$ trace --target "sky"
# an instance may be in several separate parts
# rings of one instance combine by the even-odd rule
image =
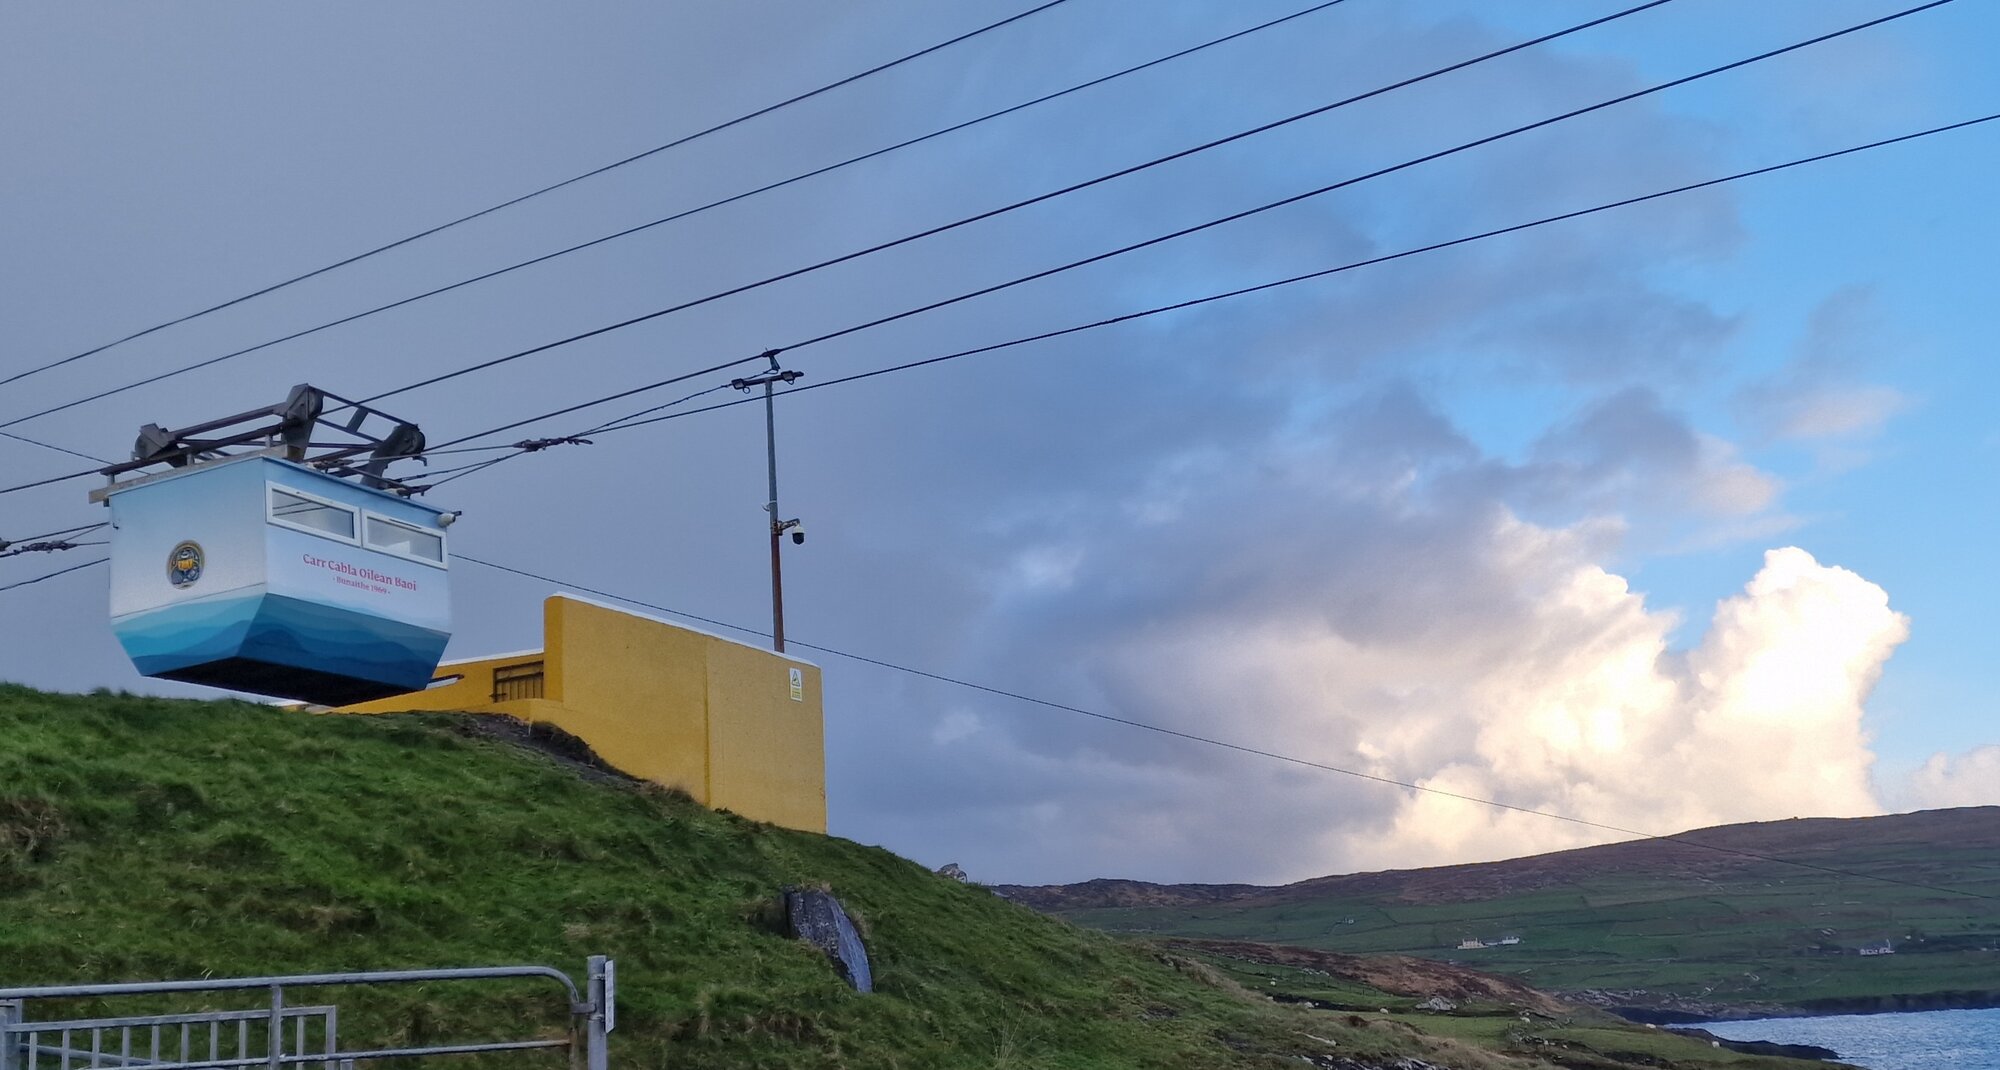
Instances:
[[[810,534],[786,553],[787,632],[795,639],[1433,791],[1428,793],[1147,732],[824,654],[831,830],[987,881],[1287,881],[1329,873],[1495,859],[1622,837],[1531,809],[1649,834],[1728,822],[2000,802],[1990,531],[1995,527],[1990,204],[1998,122],[1143,319],[780,399],[782,505]],[[1035,6],[1026,0],[539,4],[10,4],[0,11],[0,377],[67,356],[737,117]],[[578,253],[3,430],[73,451],[122,458],[139,424],[182,425],[277,401],[299,381],[355,398],[822,261],[1128,167],[1619,10],[1601,2],[1347,1],[1174,62]],[[852,326],[1195,225],[1915,6],[1875,0],[1681,0],[1066,196],[381,402],[439,441]],[[1375,257],[2000,111],[1999,11],[1965,0],[1024,285],[783,354],[805,385]],[[1306,0],[1069,0],[978,37],[375,257],[0,388],[0,422],[844,160],[1303,9]],[[549,584],[459,563],[451,657],[537,646],[542,597],[582,586],[753,628],[768,627],[762,410],[738,405],[515,459],[435,490],[432,504],[462,511],[453,550],[561,579]],[[109,633],[102,567],[0,593],[0,678],[52,689],[214,694],[137,677]],[[0,539],[101,519],[78,480],[0,497]],[[504,435],[567,434],[723,381],[722,374]],[[8,485],[79,470],[76,457],[1,438]],[[0,585],[88,559],[89,549],[0,559]]]

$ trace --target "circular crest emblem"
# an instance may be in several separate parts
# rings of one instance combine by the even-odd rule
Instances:
[[[170,553],[167,572],[170,583],[177,588],[185,588],[200,580],[205,568],[205,553],[197,542],[183,540]]]

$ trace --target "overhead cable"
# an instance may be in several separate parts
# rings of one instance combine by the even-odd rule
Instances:
[[[1453,155],[1717,75],[1944,5],[1956,0],[1931,0],[1927,3],[1778,48],[1612,98],[1434,152],[1212,220],[973,291],[816,336],[772,352],[791,351],[934,310],[1092,264],[1283,207]],[[710,301],[930,235],[1106,180],[1100,178],[960,221],[802,268],[647,314],[591,332],[582,337],[600,334],[700,305]],[[362,399],[367,403],[483,370],[568,343],[568,339],[458,369]],[[708,374],[769,356],[769,352],[663,381],[675,382]],[[1245,135],[1241,134],[1153,162],[1177,158]],[[1346,99],[1346,104],[1386,90],[1385,89]],[[1126,174],[1153,164],[1147,164],[1113,174]],[[1409,79],[1396,85],[1408,85],[1420,79]],[[1612,15],[1596,21],[1603,22],[1621,15]],[[1482,58],[1504,54],[1509,48]],[[1258,129],[1269,129],[1290,119]],[[1635,8],[1619,14],[1628,14],[1644,8]],[[616,396],[631,396],[629,391]],[[1548,40],[1556,34],[1536,40]]]
[[[1931,0],[1925,4],[1595,103],[1313,189],[1065,264],[809,338],[784,348],[792,351],[981,297],[1301,202],[1454,155],[1754,64],[1950,3],[1955,0]]]
[[[457,469],[448,469],[445,478],[433,480],[425,489],[429,490],[485,470],[506,461],[556,445],[591,445],[593,441],[589,436],[611,426],[607,424],[583,430],[577,434],[527,440],[505,448],[513,451],[501,456]],[[676,407],[720,390],[729,389],[733,384],[723,383],[641,411],[638,415],[644,415]],[[495,448],[474,446],[427,451],[425,457],[458,452],[485,451]]]
[[[698,372],[685,373],[657,383],[621,391],[609,396],[520,420],[495,428],[458,437],[440,444],[443,449],[426,451],[425,456],[452,453],[458,444],[598,405],[721,370],[726,366],[715,366]],[[679,406],[712,393],[732,388],[733,382],[723,382],[667,402],[579,431],[575,437],[587,436],[614,429],[619,425],[635,418]],[[752,360],[766,359],[777,351],[768,351]],[[475,449],[485,449],[490,447],[469,447]]]
[[[18,542],[40,539],[44,539],[84,533],[108,526],[107,520],[44,532],[11,541]],[[8,540],[0,539],[0,549],[8,545]]]
[[[79,542],[63,539],[19,543],[0,549],[0,559],[34,553],[46,553],[59,552],[86,547],[108,545],[108,540],[99,540]]]
[[[2000,120],[2000,112],[1788,161],[1416,247],[1262,283],[1139,310],[1084,323],[794,387],[778,393],[776,397],[853,382],[1085,332],[1287,286],[1644,203]],[[591,433],[605,434],[744,404],[760,398],[736,399],[664,415],[646,417],[643,411],[598,425]],[[685,376],[676,377],[505,425],[500,430],[510,429],[681,381]],[[452,440],[455,444],[495,433],[488,430]]]
[[[1053,8],[1068,0],[1049,0],[1035,7],[756,110],[590,170],[253,291],[143,329],[95,347],[0,379],[0,385],[74,362],[134,340],[253,299],[408,244],[543,195],[708,136],[853,83]]]
[[[43,582],[64,575],[105,563],[109,558],[99,558],[70,566],[25,580],[0,585],[0,592],[5,592]]]
[[[0,487],[0,494],[6,494],[50,485],[88,476],[101,474],[101,470],[97,468],[85,470],[35,480],[28,482],[4,487]]]
[[[1971,898],[2000,900],[2000,896],[1820,865],[1691,839],[1684,834],[1661,835],[1557,812],[1490,799],[1313,760],[1273,750],[1184,731],[1141,720],[1114,715],[827,646],[788,639],[792,645],[953,686],[1194,743],[1453,800],[1561,822],[1638,839],[1671,842],[1725,854],[1805,869],[1845,878],[1869,880]],[[455,559],[499,571],[709,625],[768,638],[768,632],[694,614],[454,552]]]
[[[1590,207],[1241,288],[1167,304],[1080,324],[793,388],[776,396],[846,383],[1075,334],[1285,286],[1681,194],[1980,125],[2000,120],[2000,112],[1970,119]],[[658,381],[453,439],[442,445],[455,445],[720,371],[764,358],[759,354]],[[635,420],[628,416],[601,424],[591,433],[607,433],[746,403],[743,398],[691,410]],[[0,495],[96,474],[98,469],[90,469],[0,489]],[[692,399],[717,388],[688,395]]]
[[[1674,86],[1873,25],[1869,23],[1604,102],[1481,139],[1196,226],[947,299],[751,356],[728,361],[444,442],[439,447],[447,447],[674,384],[701,378],[746,364],[1053,275],[1339,189]],[[773,277],[462,368],[363,399],[366,403],[418,389],[665,316],[717,299],[885,249],[1084,188],[1274,128],[1667,3],[1672,0],[1654,1],[1498,50],[1218,140],[988,212]],[[1937,6],[1954,0],[1934,0],[1923,7]]]
[[[1335,6],[1345,0],[1325,0],[1310,7],[1082,83],[846,159],[538,256],[255,344],[127,382],[3,424],[7,426],[119,394],[304,337],[655,228],[870,160],[1157,66]]]
[[[1547,34],[1192,147],[966,217],[663,308],[558,341],[484,361],[363,398],[364,405],[528,357],[560,346],[653,320],[935,236],[1172,162],[1506,55],[1672,2],[1668,0],[1649,0],[1643,4]],[[1955,0],[1933,0],[1910,12],[1949,3]],[[733,367],[757,358],[747,358],[720,367]]]
[[[39,552],[48,552],[55,549],[68,549],[80,545],[94,545],[94,543],[68,543],[67,538],[80,535],[108,526],[108,522],[98,522],[11,539],[0,538],[0,557],[10,556],[14,553]]]
[[[0,437],[58,452],[82,459],[96,461],[106,464],[114,463],[96,456],[14,433],[0,430]]]
[[[1341,108],[1378,96],[1417,84],[1445,74],[1487,62],[1527,48],[1569,36],[1590,28],[1625,18],[1634,14],[1669,4],[1673,0],[1649,0],[1642,4],[1604,16],[1569,26],[1561,30],[1519,42],[1491,52],[1452,64],[1409,78],[1370,90],[1349,96],[1343,100],[1337,100],[1331,104],[1323,104],[1317,108],[1311,108],[1305,112],[1263,124],[1223,138],[1218,138],[1191,148],[1185,148],[1179,152],[1173,152],[1167,156],[1159,156],[1153,160],[1111,172],[1095,178],[1053,190],[1010,204],[971,216],[929,228],[925,230],[883,242],[844,254],[806,266],[765,278],[723,290],[684,302],[642,314],[603,326],[561,338],[552,342],[545,342],[539,346],[531,346],[525,350],[517,350],[508,354],[480,362],[441,374],[399,386],[393,390],[387,390],[360,400],[360,404],[371,404],[383,398],[391,398],[397,394],[405,394],[411,390],[418,390],[444,382],[486,370],[486,368],[495,368],[501,364],[509,364],[515,360],[519,360],[558,348],[600,336],[619,330],[654,320],[680,312],[685,312],[690,308],[695,308],[723,298],[765,286],[793,278],[832,266],[853,260],[892,248],[934,236],[972,224],[1016,210],[1054,198],[1096,186],[1137,172],[1179,160],[1219,146],[1261,134],[1293,122],[1298,122]],[[108,392],[87,398],[79,398],[73,402],[66,402],[35,412],[0,422],[0,428],[8,428],[17,424],[59,412],[98,398],[98,396],[108,396]],[[739,360],[735,360],[693,372],[683,378],[696,378],[738,366],[760,359],[757,355]],[[1938,4],[1950,4],[1951,0],[1932,0],[1932,4],[1926,4],[1926,6],[1938,6]],[[166,376],[155,376],[147,382],[158,382],[158,378],[166,378]],[[4,494],[4,490],[0,490],[0,494]]]

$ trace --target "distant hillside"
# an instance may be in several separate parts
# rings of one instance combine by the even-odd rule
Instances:
[[[1458,1004],[1490,1004],[1542,1016],[1564,1016],[1577,1014],[1577,1008],[1514,979],[1416,957],[1397,955],[1352,955],[1293,946],[1234,941],[1182,939],[1163,942],[1164,946],[1208,956],[1287,968],[1349,982],[1374,991],[1413,1000],[1441,997]]]
[[[1567,1066],[1797,1067],[1790,1062],[1724,1063],[1705,1045],[1619,1024],[1576,1007],[1527,1023],[1516,1016],[1547,997],[1485,982],[1469,971],[1380,973],[1385,988],[1293,969],[1286,985],[1240,954],[1168,949],[1077,929],[869,846],[744,821],[592,767],[587,750],[534,748],[515,721],[458,716],[328,717],[244,703],[53,695],[0,684],[0,985],[540,962],[577,970],[592,952],[615,956],[621,985],[613,1065],[736,1068],[1247,1068],[1548,1070],[1540,1052],[1561,1045]],[[342,990],[341,1030],[351,1043],[468,1039],[562,1024],[533,993],[440,986],[413,990]],[[879,991],[864,997],[843,986],[820,953],[773,930],[772,904],[783,885],[830,887],[866,933]],[[1419,997],[1444,990],[1478,997],[1446,1017],[1416,1008]],[[1329,987],[1366,1014],[1317,1009]],[[1301,1003],[1265,998],[1297,990]]]
[[[1111,931],[1285,943],[1337,951],[1419,955],[1532,977],[1539,987],[1568,990],[1599,1003],[1724,1013],[1780,1005],[1811,1011],[2000,1003],[2000,807],[1977,807],[1855,819],[1798,819],[1708,828],[1673,839],[1642,840],[1492,863],[1323,877],[1283,886],[1162,885],[1116,880],[995,890],[1018,902]],[[1894,955],[1862,956],[1860,950],[1887,942]],[[1495,945],[1461,949],[1466,940]]]
[[[1238,884],[1164,884],[1101,878],[1069,885],[995,886],[1010,899],[1052,912],[1114,907],[1295,902],[1349,896],[1370,896],[1410,903],[1474,902],[1590,880],[1635,876],[1651,879],[1716,880],[1771,867],[1760,855],[1816,865],[1831,865],[1828,859],[1869,862],[1870,852],[1894,854],[1913,845],[2000,854],[2000,807],[1985,806],[1852,819],[1811,818],[1717,826],[1685,833],[1674,839],[1637,840],[1494,862],[1320,877],[1281,886]],[[1881,875],[1899,876],[1892,859]]]

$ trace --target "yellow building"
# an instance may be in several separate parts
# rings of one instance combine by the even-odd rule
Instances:
[[[501,656],[443,662],[429,690],[341,708],[340,713],[378,713],[416,710],[506,714],[528,722],[552,724],[584,740],[608,763],[629,774],[686,791],[705,805],[788,827],[817,832],[826,831],[824,737],[820,670],[810,662],[573,596],[559,593],[544,603],[544,649]]]

